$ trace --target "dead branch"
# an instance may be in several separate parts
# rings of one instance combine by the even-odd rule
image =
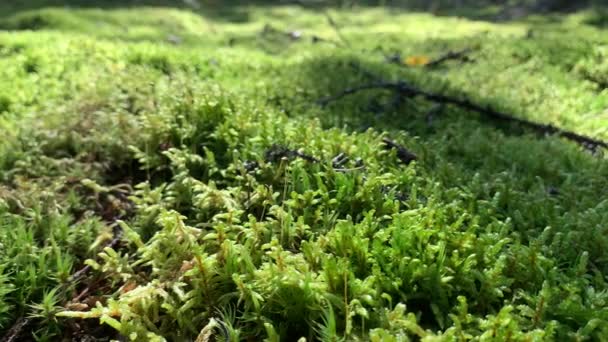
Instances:
[[[541,134],[554,134],[560,136],[577,143],[588,149],[593,150],[597,147],[608,149],[608,142],[589,137],[548,124],[541,124],[507,114],[472,102],[468,99],[461,99],[445,95],[429,92],[415,87],[403,81],[390,82],[386,81],[381,81],[347,89],[335,95],[321,99],[316,102],[320,105],[323,106],[347,96],[364,90],[377,89],[386,89],[398,92],[402,96],[409,97],[420,96],[429,101],[444,104],[454,105],[461,108],[476,112],[492,119],[502,121],[515,123]]]

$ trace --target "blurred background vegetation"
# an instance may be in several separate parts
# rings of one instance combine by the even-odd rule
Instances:
[[[165,6],[188,7],[239,5],[265,5],[300,4],[312,7],[334,6],[339,7],[368,6],[389,6],[404,9],[430,11],[440,13],[464,13],[468,11],[493,11],[497,13],[513,11],[518,11],[522,14],[571,11],[591,6],[605,5],[605,0],[579,0],[575,1],[565,0],[434,0],[310,0],[254,0],[250,1],[238,0],[107,0],[88,1],[84,0],[8,0],[1,3],[0,8],[4,12],[12,10],[19,10],[53,6],[98,7],[118,7],[143,5],[148,6]]]

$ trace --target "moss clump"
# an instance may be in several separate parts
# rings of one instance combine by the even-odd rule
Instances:
[[[478,103],[605,140],[607,93],[601,86],[605,37],[596,26],[585,24],[591,13],[536,18],[501,24],[367,7],[329,9],[340,33],[320,10],[270,5],[203,7],[198,12],[177,8],[160,8],[152,7],[64,8],[18,9],[0,19],[0,26],[13,29],[28,17],[46,24],[20,31],[0,32],[0,128],[5,138],[0,143],[0,331],[6,331],[23,317],[40,340],[123,336],[133,340],[325,340],[534,340],[604,339],[608,336],[607,285],[608,164],[605,157],[555,137],[538,137],[518,127],[494,123],[452,106],[438,107],[419,98],[395,98],[391,93],[373,89],[320,107],[315,102],[341,90],[370,82],[370,73],[452,96],[465,96]],[[450,60],[433,69],[385,62],[387,56],[430,58],[472,46],[467,61]],[[407,166],[382,142],[387,136],[417,155]]]

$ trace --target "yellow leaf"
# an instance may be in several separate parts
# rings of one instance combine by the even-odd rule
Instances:
[[[429,57],[425,56],[409,56],[402,62],[405,64],[409,66],[423,66],[429,63],[430,61]]]

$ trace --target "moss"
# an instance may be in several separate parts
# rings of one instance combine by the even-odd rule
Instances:
[[[382,90],[364,91],[320,107],[317,100],[371,81],[369,73],[391,80],[400,79],[427,90],[462,97],[524,118],[608,140],[607,92],[602,88],[606,37],[595,25],[586,24],[593,12],[551,15],[499,23],[373,7],[329,8],[333,28],[323,10],[264,4],[186,9],[160,1],[141,7],[107,3],[106,8],[30,6],[24,13],[16,6],[0,19],[0,26],[14,30],[28,20],[24,31],[0,31],[0,114],[0,127],[6,134],[0,145],[0,330],[6,330],[21,316],[31,316],[36,335],[51,339],[111,335],[104,327],[135,340],[187,340],[202,336],[242,339],[372,340],[485,338],[508,339],[603,339],[607,336],[606,299],[608,166],[606,158],[560,138],[534,135],[518,126],[497,123],[453,106],[438,107],[419,98],[400,98]],[[431,58],[468,47],[473,48],[467,60],[449,60],[434,69],[386,62],[388,56]],[[381,142],[388,136],[418,156],[407,166]],[[68,277],[88,264],[91,269],[75,282]]]

